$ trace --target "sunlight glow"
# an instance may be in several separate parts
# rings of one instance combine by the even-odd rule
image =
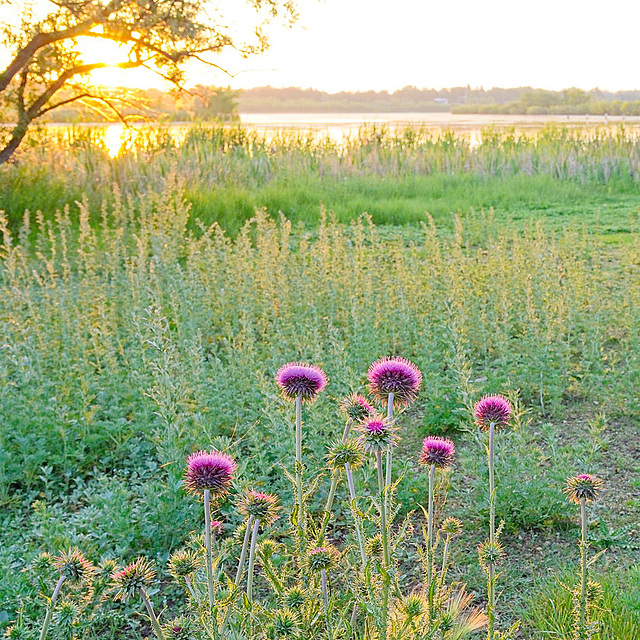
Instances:
[[[124,139],[124,125],[116,123],[109,125],[105,128],[104,140],[109,156],[113,158],[118,156],[122,147]]]

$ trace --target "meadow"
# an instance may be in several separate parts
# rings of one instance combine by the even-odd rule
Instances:
[[[398,458],[408,471],[397,497],[402,515],[412,511],[418,532],[427,498],[426,473],[416,463],[422,437],[436,434],[453,438],[460,455],[439,491],[447,494],[446,511],[465,525],[450,574],[482,598],[483,578],[475,550],[488,524],[485,454],[469,408],[483,393],[504,392],[516,406],[518,421],[497,443],[498,517],[506,522],[499,608],[503,621],[523,620],[522,637],[570,639],[570,600],[562,586],[578,563],[579,518],[562,493],[567,475],[589,471],[605,480],[602,500],[589,508],[589,539],[596,550],[607,549],[594,569],[606,592],[601,640],[638,640],[640,631],[638,384],[640,380],[640,146],[632,133],[622,129],[582,132],[550,127],[532,137],[488,130],[477,148],[461,134],[366,129],[344,146],[292,133],[267,140],[245,129],[193,128],[179,144],[163,128],[134,135],[118,157],[110,158],[99,130],[36,131],[14,163],[1,169],[1,225],[0,482],[2,541],[0,548],[0,629],[13,627],[12,637],[35,638],[44,613],[43,586],[29,570],[38,554],[78,545],[92,558],[148,556],[157,561],[164,584],[166,558],[200,524],[199,505],[185,499],[182,480],[185,455],[214,446],[231,451],[254,484],[292,503],[291,491],[280,465],[292,461],[290,413],[273,380],[279,366],[294,359],[322,365],[331,383],[305,421],[307,466],[317,472],[324,467],[325,445],[344,428],[336,405],[346,393],[364,391],[367,366],[382,355],[405,355],[423,371],[422,392],[403,418]],[[83,623],[72,632],[83,638],[139,638],[145,622],[123,605]],[[221,510],[230,536],[240,520],[228,505]],[[311,508],[321,512],[327,496],[326,482],[316,492]],[[408,583],[416,579],[410,554],[403,561]],[[159,606],[173,606],[177,595],[169,588]],[[375,474],[371,467],[356,482],[364,484]]]

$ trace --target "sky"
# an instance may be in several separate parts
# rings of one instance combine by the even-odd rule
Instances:
[[[310,87],[332,92],[344,90],[395,90],[407,86],[438,88],[455,86],[490,87],[532,86],[557,90],[571,86],[612,90],[640,88],[637,45],[637,26],[640,22],[640,3],[635,0],[580,0],[538,0],[535,4],[508,0],[312,0],[298,0],[300,20],[290,28],[276,23],[268,29],[272,44],[269,53],[244,60],[235,55],[224,55],[219,61],[233,75],[227,76],[201,65],[188,68],[188,84],[229,85],[238,89],[264,85]],[[225,8],[227,21],[241,28],[252,24],[255,14],[239,0],[218,0]],[[162,86],[156,77],[140,72],[126,76],[128,86]],[[122,71],[104,71],[94,79],[105,84],[126,84]],[[104,43],[87,47],[89,61],[105,56]]]

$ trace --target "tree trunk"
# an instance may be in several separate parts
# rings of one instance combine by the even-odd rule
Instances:
[[[24,138],[26,134],[29,122],[25,120],[18,122],[18,123],[13,130],[9,141],[6,145],[0,152],[0,166],[9,160]]]

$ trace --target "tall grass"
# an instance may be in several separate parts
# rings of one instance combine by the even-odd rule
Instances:
[[[465,133],[435,132],[423,127],[396,131],[381,127],[366,127],[342,144],[300,132],[281,132],[272,137],[242,128],[211,125],[175,131],[160,127],[125,131],[122,149],[116,159],[109,156],[103,128],[56,128],[36,130],[12,166],[3,168],[1,204],[15,229],[25,209],[42,210],[49,219],[57,209],[88,194],[94,206],[113,201],[113,184],[118,186],[121,193],[143,198],[148,191],[157,191],[169,175],[178,178],[194,204],[194,213],[208,224],[217,221],[234,234],[257,207],[265,206],[275,215],[281,210],[294,221],[318,222],[315,212],[322,201],[345,222],[364,210],[371,212],[376,223],[409,223],[424,219],[426,209],[443,221],[451,212],[491,206],[522,211],[524,203],[542,210],[557,202],[570,207],[578,201],[605,205],[614,196],[637,195],[640,172],[640,151],[635,132],[619,127],[585,131],[549,127],[531,135],[487,129],[477,147]]]

